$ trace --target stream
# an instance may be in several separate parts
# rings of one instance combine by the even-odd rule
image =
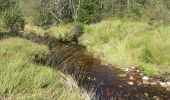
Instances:
[[[88,53],[85,47],[81,45],[72,43],[60,43],[55,46],[55,47],[51,48],[49,53],[44,60],[47,65],[60,70],[75,77],[75,78],[78,82],[78,86],[82,87],[88,91],[92,91],[95,92],[94,100],[170,100],[170,90],[169,86],[170,86],[169,82],[161,82],[158,80],[144,76],[137,68],[133,67],[128,68],[124,70],[119,69],[114,66],[110,64],[106,65],[103,65],[99,59],[94,57],[91,53]]]

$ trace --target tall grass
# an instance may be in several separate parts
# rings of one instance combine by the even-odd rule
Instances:
[[[110,63],[120,68],[125,68],[130,66],[134,66],[138,67],[147,75],[152,76],[159,75],[167,73],[170,73],[169,68],[170,70],[170,52],[169,54],[170,48],[170,26],[168,25],[157,25],[159,24],[153,25],[155,24],[151,25],[149,23],[145,22],[130,21],[126,19],[107,19],[109,20],[104,20],[98,23],[87,25],[85,27],[85,32],[84,36],[80,39],[81,43],[87,46],[88,50],[98,57],[106,64]],[[57,37],[61,35],[62,36],[64,36],[64,33],[68,32],[72,26],[72,24],[66,24],[68,25],[64,25],[54,26],[46,31],[53,34],[53,35]],[[170,76],[168,76],[169,81],[170,80]]]
[[[76,82],[71,78],[64,75],[60,72],[56,70],[51,69],[46,66],[38,65],[32,63],[32,57],[37,53],[47,53],[47,47],[43,45],[39,45],[26,40],[21,39],[17,38],[9,38],[11,39],[1,40],[0,43],[0,99],[18,99],[49,100],[81,100],[88,99],[88,95],[77,87]]]
[[[170,71],[168,71],[170,68],[170,27],[168,26],[162,26],[160,25],[159,27],[151,26],[145,22],[134,22],[126,20],[113,20],[109,19],[111,20],[106,20],[96,24],[87,25],[86,28],[86,32],[84,36],[82,37],[81,42],[86,45],[89,51],[94,53],[97,57],[98,55],[105,64],[110,63],[120,68],[125,68],[130,66],[134,66],[138,67],[146,74],[151,76],[158,75],[159,75],[166,72],[170,73]]]

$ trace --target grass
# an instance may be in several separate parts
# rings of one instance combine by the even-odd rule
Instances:
[[[25,30],[23,30],[29,33],[36,33],[38,35],[43,36],[45,32],[45,29],[41,27],[35,26],[31,24],[27,24],[26,26],[25,24]]]
[[[74,80],[69,76],[64,75],[60,72],[56,70],[46,67],[48,66],[37,65],[33,63],[32,62],[32,57],[37,53],[47,53],[48,51],[46,46],[33,43],[29,41],[23,39],[17,38],[10,38],[8,39],[0,40],[0,71],[0,99],[21,99],[42,100],[55,100],[53,99],[62,100],[81,100],[88,99],[87,93],[79,89]]]
[[[55,37],[61,37],[59,36],[64,37],[66,33],[67,33],[71,30],[72,26],[72,24],[61,24],[58,26],[53,26],[47,29],[45,29],[41,27],[35,26],[31,24],[27,24],[25,27],[25,31],[29,33],[36,33],[37,35],[44,36],[45,33],[50,33],[48,34],[53,33],[52,35]]]
[[[105,20],[98,23],[85,26],[85,33],[80,39],[81,43],[87,46],[88,51],[93,53],[97,57],[101,59],[104,64],[112,64],[119,68],[125,68],[131,66],[137,67],[147,75],[150,76],[158,76],[163,74],[170,73],[170,26],[167,25],[165,26],[162,25],[152,26],[145,22],[134,22],[126,20],[116,19],[118,20],[108,19],[110,20]],[[0,94],[2,98],[8,98],[41,99],[56,99],[63,100],[67,99],[72,100],[79,100],[87,98],[87,93],[83,92],[76,86],[76,82],[69,76],[67,77],[60,72],[49,68],[44,66],[33,64],[31,60],[33,55],[37,53],[44,53],[48,52],[47,47],[43,45],[39,45],[26,40],[21,39],[17,38],[12,38],[0,41],[0,58]],[[31,25],[26,25],[26,31],[36,33],[43,36],[45,32],[51,33],[53,36],[57,37],[62,36],[70,30],[72,26],[71,24],[64,25],[54,26],[46,30],[39,27],[35,27]],[[162,76],[168,80],[170,80],[170,75]],[[1,32],[3,29],[1,27]]]
[[[160,25],[159,27],[151,26],[148,24],[144,22],[135,22],[124,20],[106,20],[96,24],[87,25],[86,28],[86,32],[82,38],[81,39],[81,43],[82,43],[87,46],[87,47],[89,51],[94,53],[96,56],[100,57],[103,62],[107,64],[110,63],[120,68],[125,68],[130,66],[134,66],[138,67],[146,74],[150,76],[160,75],[164,73],[170,73],[170,27],[168,26],[162,26]],[[170,80],[170,75],[169,78]]]
[[[119,68],[125,68],[130,66],[134,66],[140,68],[146,75],[151,76],[158,76],[166,73],[170,73],[170,52],[169,54],[170,48],[170,26],[166,25],[167,26],[159,25],[152,25],[152,26],[145,22],[134,22],[124,19],[108,19],[95,24],[86,25],[85,28],[85,33],[83,36],[80,40],[81,43],[87,46],[88,50],[93,53],[96,57],[99,57],[102,61],[103,63],[107,64],[109,63],[114,65],[118,67]],[[45,31],[51,33],[55,36],[57,37],[61,35],[62,36],[71,29],[72,25],[70,24],[66,24],[68,25],[64,25],[54,26],[47,30]],[[170,76],[166,76],[167,79],[170,80]]]

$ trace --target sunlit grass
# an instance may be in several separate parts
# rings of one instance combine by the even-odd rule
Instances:
[[[53,26],[47,30],[48,33],[52,33],[55,37],[60,37],[58,36],[64,37],[66,33],[68,33],[72,27],[72,25],[70,24],[60,24],[62,25],[54,26]]]
[[[26,31],[24,32],[31,33],[36,33],[38,35],[43,36],[45,32],[46,32],[44,28],[36,26],[31,24],[28,24],[26,25],[24,30]]]
[[[81,43],[87,46],[88,50],[98,57],[101,58],[102,62],[106,64],[110,63],[120,68],[125,68],[131,66],[139,67],[144,73],[150,76],[160,75],[166,73],[170,73],[169,68],[170,70],[170,52],[169,54],[170,48],[170,26],[166,25],[166,26],[161,25],[159,26],[152,26],[145,22],[130,21],[126,19],[108,19],[95,24],[85,25],[85,33],[81,39],[80,40]],[[68,25],[64,25],[54,26],[47,30],[46,31],[52,34],[57,37],[62,36],[64,36],[65,33],[69,31],[72,26],[72,24],[66,24]],[[169,78],[170,80],[170,75]]]
[[[153,26],[151,26],[144,22],[133,22],[125,20],[108,20],[95,24],[87,25],[86,28],[86,32],[82,38],[81,37],[81,42],[87,46],[88,50],[97,56],[100,57],[103,62],[107,64],[108,63],[115,65],[120,68],[125,68],[130,66],[134,66],[138,67],[146,74],[151,76],[158,75],[164,73],[166,73],[164,69],[168,69],[166,72],[167,72],[170,73],[170,61],[170,27],[168,26],[161,26],[156,28]]]
[[[81,91],[77,86],[76,82],[70,77],[68,77],[60,72],[56,70],[46,67],[48,66],[37,65],[32,62],[32,58],[35,54],[40,53],[47,53],[47,47],[43,45],[39,45],[26,40],[21,39],[17,38],[11,38],[4,40],[0,40],[0,99],[18,99],[49,100],[82,100],[87,99],[89,98],[87,94],[87,93]]]
[[[28,33],[36,33],[37,35],[44,36],[46,33],[55,37],[64,37],[66,33],[69,33],[72,27],[72,24],[62,24],[55,26],[55,25],[45,29],[46,28],[44,28],[37,26],[36,26],[32,24],[27,24],[25,27],[25,32]]]

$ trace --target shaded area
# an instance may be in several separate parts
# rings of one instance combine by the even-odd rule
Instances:
[[[80,44],[78,44],[78,40],[76,40],[76,43],[74,38],[76,37],[73,37],[73,40],[72,41],[66,40],[65,40],[62,38],[61,37],[57,38],[53,36],[48,33],[45,33],[42,37],[41,35],[37,35],[37,34],[33,32],[29,33],[22,31],[24,32],[20,32],[16,34],[14,34],[10,32],[0,32],[0,40],[9,38],[10,37],[19,37],[33,42],[46,45],[50,48],[48,49],[51,49],[58,45],[59,44],[63,43],[63,44],[67,43],[71,43],[70,42],[78,45],[79,46],[83,47],[84,48],[86,47]]]
[[[5,39],[11,37],[15,36],[12,34],[9,33],[11,32],[0,32],[0,40]]]

